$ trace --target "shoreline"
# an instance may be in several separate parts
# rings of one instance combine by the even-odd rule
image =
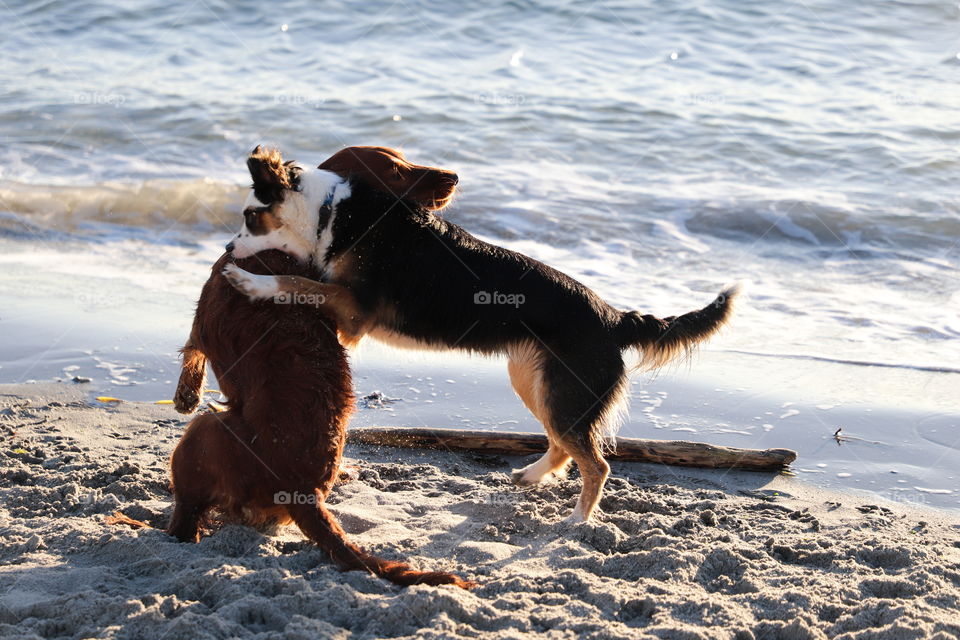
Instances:
[[[481,582],[474,592],[428,587],[398,588],[365,574],[338,571],[293,528],[269,536],[241,526],[227,526],[195,545],[177,543],[158,530],[133,531],[103,524],[115,508],[162,528],[173,504],[165,490],[167,458],[185,425],[168,406],[128,402],[94,407],[76,386],[64,384],[0,385],[0,424],[4,437],[0,565],[0,632],[24,637],[241,637],[288,638],[353,634],[359,637],[561,637],[565,632],[592,638],[950,638],[960,634],[960,575],[952,567],[960,563],[960,518],[938,511],[877,503],[852,494],[824,491],[782,475],[753,472],[721,472],[616,461],[597,521],[565,528],[558,524],[573,504],[580,484],[574,472],[569,480],[520,491],[509,482],[509,471],[525,459],[348,445],[347,460],[360,466],[360,479],[336,487],[329,503],[354,541],[390,558],[406,558],[419,567],[453,569]]]
[[[655,372],[637,372],[630,377],[630,418],[619,431],[620,436],[671,440],[682,439],[743,448],[790,448],[800,455],[793,469],[799,477],[824,488],[871,492],[875,499],[932,506],[960,512],[960,431],[960,403],[954,398],[958,374],[902,368],[856,366],[840,362],[738,353],[770,345],[756,330],[748,303],[732,325],[692,357]],[[185,245],[180,237],[162,245],[145,244],[141,232],[95,244],[75,241],[25,244],[0,238],[0,249],[10,249],[0,259],[6,276],[0,286],[0,302],[7,311],[0,320],[8,344],[0,360],[0,383],[90,377],[91,382],[81,386],[89,400],[102,394],[132,401],[156,401],[171,398],[180,370],[177,352],[189,332],[194,302],[222,243],[207,235]],[[510,386],[503,359],[398,350],[366,340],[350,354],[356,393],[360,398],[379,392],[384,399],[363,404],[352,420],[357,426],[398,426],[541,432],[543,427],[525,409]],[[676,302],[657,302],[652,308],[676,309]],[[833,437],[839,428],[848,439],[839,442]],[[573,265],[572,272],[584,271],[588,265]]]

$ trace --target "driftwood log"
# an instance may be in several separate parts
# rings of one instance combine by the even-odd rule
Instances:
[[[797,458],[796,452],[788,449],[769,449],[763,450],[736,448],[686,441],[667,441],[617,437],[616,451],[605,456],[610,460],[634,461],[703,468],[724,468],[763,471],[778,470],[786,467]],[[418,448],[463,451],[505,455],[526,455],[546,452],[547,440],[544,434],[447,429],[379,427],[349,428],[347,438],[349,443],[411,448]]]

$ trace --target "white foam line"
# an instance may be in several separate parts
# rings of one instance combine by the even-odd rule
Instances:
[[[930,365],[912,365],[906,364],[835,358],[804,354],[788,354],[729,349],[719,349],[714,352],[731,353],[771,358],[808,360],[860,366],[905,369],[920,371],[954,374],[960,374],[960,368],[956,368]]]

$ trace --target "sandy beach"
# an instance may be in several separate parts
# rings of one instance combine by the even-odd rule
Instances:
[[[958,1],[856,2],[519,2],[449,3],[385,0],[320,5],[307,0],[249,3],[178,0],[80,3],[25,0],[1,3],[0,182],[0,640],[411,639],[960,640],[960,156]],[[510,475],[533,458],[348,444],[345,454],[359,476],[334,488],[328,503],[354,541],[381,556],[468,577],[477,589],[398,587],[368,574],[341,571],[295,528],[266,531],[225,523],[196,544],[180,544],[163,532],[172,511],[167,461],[188,423],[170,404],[202,285],[243,224],[252,178],[248,158],[257,145],[275,147],[301,168],[316,168],[349,145],[382,145],[458,181],[439,216],[483,240],[568,274],[617,309],[667,319],[705,306],[728,284],[745,284],[731,322],[694,352],[659,369],[631,371],[621,437],[796,451],[797,459],[785,473],[729,472],[616,462],[593,521],[564,525],[582,486],[576,468],[563,480],[521,490]],[[505,357],[465,351],[401,350],[369,337],[348,354],[357,407],[349,426],[544,433],[511,386]],[[384,235],[399,251],[381,262],[373,249],[340,264],[414,276],[384,304],[419,304],[442,325],[453,316],[481,320],[490,309],[456,285],[456,273],[495,299],[529,290],[526,270],[512,283],[465,262],[419,261],[433,245]],[[547,295],[524,300],[572,338],[593,339]],[[350,209],[324,195],[309,214],[352,228]],[[395,171],[369,185],[412,200],[422,189]],[[346,277],[328,262],[334,244],[317,225],[315,263],[329,279]],[[152,525],[139,531],[107,522],[116,510]],[[345,279],[371,296],[382,281]],[[349,237],[370,239],[383,217]],[[301,169],[289,167],[287,180],[300,189]],[[641,353],[624,353],[631,370]]]
[[[400,588],[359,572],[340,572],[293,528],[267,533],[229,524],[197,544],[180,544],[156,528],[136,531],[104,523],[115,509],[162,527],[170,511],[166,461],[185,424],[168,406],[133,402],[110,404],[91,401],[80,384],[47,383],[0,386],[0,431],[3,437],[0,525],[0,636],[7,638],[156,638],[194,640],[205,638],[601,638],[839,640],[947,639],[960,637],[960,519],[946,512],[910,508],[813,488],[785,474],[704,471],[635,463],[616,463],[596,521],[571,527],[558,524],[576,499],[578,478],[521,491],[510,484],[509,470],[525,462],[519,458],[350,446],[347,461],[360,467],[360,478],[336,487],[329,503],[355,541],[389,558],[408,559],[419,567],[452,569],[479,582],[476,591],[426,587]]]

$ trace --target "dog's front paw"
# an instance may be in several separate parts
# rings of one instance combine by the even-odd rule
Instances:
[[[342,464],[338,471],[338,476],[336,480],[336,484],[344,484],[350,482],[357,481],[360,476],[360,466],[351,464]]]
[[[579,504],[573,512],[560,522],[561,527],[574,527],[583,523],[587,522],[587,519],[579,508]]]
[[[518,470],[514,469],[511,474],[511,480],[514,485],[522,487],[531,486],[537,482],[533,481],[525,477],[525,470],[522,469]]]
[[[224,277],[232,286],[252,300],[262,300],[274,297],[278,292],[277,280],[272,276],[265,276],[252,274],[232,264],[226,264],[221,272]]]
[[[566,474],[566,468],[551,469],[540,461],[522,469],[513,470],[511,477],[513,484],[520,487],[528,487],[547,482],[565,478]]]
[[[189,414],[195,411],[200,402],[200,396],[195,389],[184,386],[182,387],[178,386],[174,399],[174,406],[177,412],[184,414]]]

